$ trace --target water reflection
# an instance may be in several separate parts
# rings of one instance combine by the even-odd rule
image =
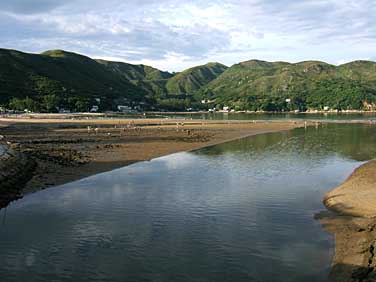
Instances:
[[[192,153],[181,153],[138,164],[30,195],[8,206],[6,225],[0,229],[0,276],[3,281],[326,281],[333,248],[332,239],[313,218],[313,214],[322,209],[321,196],[331,188],[338,185],[361,161],[375,156],[375,128],[362,125],[331,125],[320,129],[311,128],[257,136],[212,147]]]
[[[320,120],[333,121],[356,120],[376,120],[376,113],[333,113],[309,113],[311,114],[303,113],[222,113],[216,112],[218,113],[203,113],[187,114],[189,113],[181,114],[168,114],[154,115],[146,116],[151,118],[156,117],[183,118],[194,119],[221,120],[276,120],[280,119],[303,120]]]
[[[376,156],[376,126],[369,124],[323,124],[316,128],[302,128],[286,132],[258,135],[251,138],[247,138],[234,142],[230,142],[203,149],[197,153],[207,155],[219,155],[230,152],[243,155],[245,151],[247,155],[256,153],[263,154],[267,148],[268,152],[295,156],[297,154],[309,158],[322,158],[326,156],[331,157],[332,154],[339,154],[343,157],[361,161],[368,160]]]

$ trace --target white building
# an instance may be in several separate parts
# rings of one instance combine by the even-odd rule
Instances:
[[[93,105],[90,111],[91,112],[98,112],[99,108],[99,106],[95,105]]]
[[[118,105],[117,107],[118,111],[125,112],[132,111],[132,107],[128,106]]]

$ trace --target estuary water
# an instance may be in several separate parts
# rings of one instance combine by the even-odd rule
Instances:
[[[210,113],[204,112],[202,113],[190,113],[178,114],[168,113],[152,114],[140,115],[114,114],[113,117],[120,118],[168,118],[193,119],[216,120],[313,120],[334,121],[362,121],[367,120],[372,121],[376,121],[376,112],[364,113],[224,113],[220,112]]]
[[[195,152],[174,154],[147,162],[143,162],[29,195],[0,211],[1,220],[0,233],[0,273],[1,281],[172,281],[277,281],[326,281],[334,247],[333,239],[314,218],[314,214],[323,210],[322,199],[324,193],[341,183],[355,168],[365,161],[376,156],[376,127],[366,124],[329,124],[317,128],[298,129],[286,132],[259,135],[206,148]]]

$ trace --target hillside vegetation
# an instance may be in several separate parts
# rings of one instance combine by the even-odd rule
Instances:
[[[165,86],[169,78],[173,77],[173,74],[159,70],[149,66],[143,65],[134,65],[126,63],[120,62],[113,62],[101,60],[97,60],[97,62],[105,66],[108,71],[117,74],[126,80],[130,82],[139,88],[142,92],[147,93],[151,95],[158,95],[163,96],[167,94],[167,91]]]
[[[127,80],[117,74],[108,72],[104,67],[93,60],[87,57],[76,54],[58,50],[45,52],[39,55],[29,54],[11,50],[0,50],[0,104],[8,103],[14,98],[21,98],[29,97],[28,101],[35,101],[26,107],[32,110],[37,110],[37,104],[43,103],[43,99],[58,100],[63,106],[77,108],[77,110],[85,110],[88,106],[90,100],[94,98],[101,98],[105,101],[111,101],[119,97],[128,97],[134,99],[143,99],[143,93],[140,93],[137,88]]]
[[[237,64],[229,68],[221,75],[200,90],[200,95],[202,99],[214,100],[218,106],[226,105],[241,109],[275,111],[290,110],[322,109],[326,107],[333,109],[363,109],[369,107],[375,107],[376,99],[376,62],[358,61],[343,65],[337,67],[323,62],[315,61],[309,61],[293,64],[282,62],[273,63],[253,60]]]
[[[95,60],[85,56],[61,50],[48,51],[41,54],[30,54],[12,50],[0,49],[0,105],[17,110],[28,109],[32,111],[56,111],[63,108],[75,111],[86,111],[96,104],[100,110],[114,110],[119,105],[126,105],[145,110],[183,110],[190,107],[201,108],[228,106],[238,110],[253,110],[280,111],[330,108],[343,110],[352,109],[376,109],[376,63],[369,61],[356,61],[339,66],[317,61],[309,61],[292,64],[285,62],[269,62],[252,60],[233,65],[229,68],[219,63],[210,63],[188,69],[179,73],[169,73],[149,66],[99,60]],[[201,105],[201,100],[210,101]]]
[[[168,81],[166,85],[167,90],[170,95],[192,95],[196,93],[203,86],[207,84],[211,81],[215,79],[227,69],[226,66],[219,63],[208,63],[208,64],[191,68],[179,73],[170,79]]]

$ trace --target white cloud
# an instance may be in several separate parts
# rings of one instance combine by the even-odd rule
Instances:
[[[109,57],[123,61],[146,63],[169,70],[177,70],[208,61],[220,61],[229,65],[244,60],[255,58],[271,60],[297,61],[311,59],[316,59],[337,63],[344,58],[351,60],[361,58],[375,58],[373,51],[376,44],[376,27],[373,23],[373,16],[376,11],[376,3],[369,0],[307,0],[303,1],[287,0],[211,0],[207,1],[137,0],[124,1],[116,0],[71,0],[67,1],[47,0],[16,0],[5,4],[0,1],[0,36],[3,47],[19,49],[26,51],[39,52],[45,49],[59,48],[79,52],[96,57]]]

